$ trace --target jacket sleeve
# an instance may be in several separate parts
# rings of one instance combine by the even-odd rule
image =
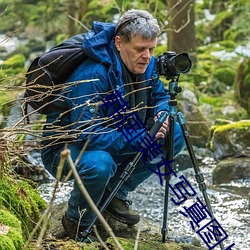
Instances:
[[[90,79],[90,81],[83,82],[70,87],[66,92],[67,96],[66,101],[71,110],[70,113],[70,127],[72,132],[77,137],[76,143],[82,148],[86,142],[89,150],[103,150],[113,154],[119,155],[127,153],[137,153],[133,147],[133,146],[138,148],[138,141],[145,136],[146,132],[144,129],[134,130],[126,130],[120,131],[116,128],[110,126],[110,119],[107,115],[104,108],[102,108],[102,100],[107,94],[110,87],[109,83],[106,77],[107,73],[104,66],[96,64],[92,66],[83,63],[73,74],[67,81],[76,83],[82,79]],[[85,70],[87,66],[89,70]],[[136,141],[132,139],[136,137]]]

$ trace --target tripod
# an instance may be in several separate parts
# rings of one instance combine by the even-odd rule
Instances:
[[[183,114],[180,112],[177,113],[177,104],[176,95],[182,91],[182,88],[178,86],[179,75],[176,79],[172,78],[172,79],[169,83],[169,92],[170,96],[169,105],[169,130],[167,140],[168,149],[167,151],[166,158],[167,162],[170,162],[169,166],[173,169],[174,162],[172,161],[174,157],[174,125],[176,116],[180,125],[189,155],[194,168],[195,173],[195,177],[199,187],[199,189],[202,193],[208,210],[213,220],[214,216],[206,190],[206,186],[203,175],[201,172],[190,141],[189,134],[187,130]],[[165,175],[165,187],[164,210],[162,231],[162,242],[164,243],[166,242],[167,226],[168,204],[169,191],[169,187],[170,175]],[[223,242],[219,243],[221,250],[224,250]],[[167,173],[167,165],[165,165],[165,173]],[[217,236],[217,240],[221,238]],[[213,225],[215,226],[214,220]]]
[[[213,219],[214,217],[213,212],[210,204],[206,190],[206,185],[202,174],[199,169],[198,163],[195,156],[193,149],[191,145],[188,132],[186,128],[185,121],[183,115],[179,111],[177,114],[177,100],[175,99],[176,95],[182,91],[181,87],[178,86],[178,76],[177,79],[172,79],[169,84],[169,92],[170,96],[169,105],[169,128],[167,140],[168,149],[167,152],[166,159],[169,165],[165,165],[165,173],[167,173],[167,166],[173,168],[174,160],[173,162],[174,154],[174,127],[175,119],[177,116],[182,131],[189,154],[192,163],[195,171],[195,177],[198,184],[199,188],[203,195],[207,207],[210,214]],[[99,210],[101,213],[105,210],[112,200],[124,182],[129,178],[143,154],[141,151],[136,154],[134,158],[126,167],[120,177],[119,181]],[[163,218],[162,235],[162,242],[166,243],[167,226],[168,204],[170,175],[165,175],[166,184],[165,185],[164,212]],[[154,137],[162,125],[165,120],[167,116],[167,112],[162,112],[160,117],[155,123],[152,128],[149,132],[149,136]],[[87,241],[90,233],[97,219],[96,215],[90,224],[82,234],[82,241]],[[222,242],[220,242],[220,246],[221,250],[225,250]],[[220,237],[216,238],[220,240]]]

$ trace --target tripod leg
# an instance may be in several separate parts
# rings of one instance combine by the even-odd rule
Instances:
[[[167,140],[167,149],[168,149],[166,157],[167,162],[170,162],[174,157],[174,125],[175,119],[174,115],[170,113],[169,118],[169,128]],[[171,177],[170,175],[166,175],[165,178],[165,188],[164,207],[163,221],[162,232],[162,242],[165,243],[166,241],[166,235],[168,231],[167,226],[168,207],[169,187],[169,182]],[[173,170],[173,166],[171,166],[175,163],[171,161],[170,166]],[[167,171],[167,166],[165,166],[165,173],[169,172]]]
[[[178,120],[181,127],[182,132],[186,143],[187,149],[189,153],[190,158],[194,168],[196,181],[197,181],[199,188],[202,193],[207,207],[213,219],[214,217],[213,211],[206,191],[206,184],[205,184],[203,175],[201,172],[191,144],[188,131],[186,127],[185,120],[183,114],[180,112],[178,112],[177,115]],[[225,249],[223,243],[224,242],[220,242],[220,246],[221,250],[223,250]],[[216,226],[214,221],[213,225]],[[218,239],[220,240],[220,238],[218,235]]]
[[[168,207],[169,191],[169,187],[170,175],[165,176],[167,177],[166,179],[165,186],[165,190],[164,207],[163,223],[162,230],[162,242],[165,243],[166,241],[166,236],[168,231],[167,227]]]

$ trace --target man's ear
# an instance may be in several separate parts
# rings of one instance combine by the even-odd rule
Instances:
[[[116,36],[115,39],[115,45],[117,50],[120,51],[121,44],[122,42],[120,36]]]

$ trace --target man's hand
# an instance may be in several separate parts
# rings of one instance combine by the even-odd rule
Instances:
[[[169,122],[168,115],[167,117],[163,123],[161,127],[157,133],[155,137],[155,139],[161,138],[165,138],[165,136],[169,129]],[[160,116],[160,115],[162,112],[162,111],[158,113],[154,118],[155,121],[157,121]]]

